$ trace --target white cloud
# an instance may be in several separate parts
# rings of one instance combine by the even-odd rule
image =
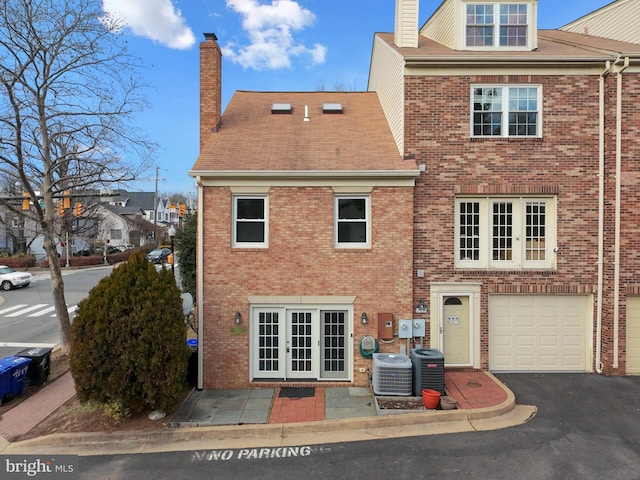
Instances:
[[[223,47],[223,54],[230,60],[241,65],[245,68],[262,69],[277,69],[290,67],[293,57],[307,58],[312,65],[324,63],[326,54],[326,47],[316,43],[310,48],[296,41],[292,32],[301,30],[313,24],[316,16],[309,10],[301,7],[297,1],[291,0],[272,0],[270,4],[262,4],[257,0],[226,0],[227,6],[243,17],[242,25],[248,36],[250,43],[246,45],[238,45],[230,43]]]
[[[181,11],[175,8],[172,0],[101,0],[104,12],[110,14],[122,20],[127,28],[135,35],[147,38],[174,49],[188,49],[196,43],[196,39],[192,31],[186,23]]]

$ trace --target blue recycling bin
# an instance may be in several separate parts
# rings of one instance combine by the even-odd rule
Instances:
[[[9,365],[0,365],[0,404],[2,404],[3,400],[10,398],[11,380],[11,374],[13,370]]]
[[[25,380],[31,359],[17,356],[11,356],[0,359],[0,367],[8,367],[10,380],[8,398],[12,398],[20,395],[24,392]]]

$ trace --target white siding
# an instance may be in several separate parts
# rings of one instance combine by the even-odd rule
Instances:
[[[591,336],[591,318],[592,300],[590,296],[535,295],[490,295],[489,300],[489,369],[497,371],[532,371],[583,372],[590,370],[591,358],[589,347]]]
[[[386,118],[400,153],[404,154],[404,58],[395,50],[376,36],[374,41],[369,78],[368,90],[377,92]]]
[[[396,0],[396,10],[395,23],[394,41],[397,47],[409,47],[416,48],[418,45],[418,0]]]
[[[420,34],[426,37],[444,45],[452,49],[456,49],[456,26],[463,21],[457,18],[456,12],[456,6],[457,2],[454,0],[450,0],[443,3],[422,28]],[[457,19],[460,21],[456,22]]]
[[[596,11],[562,27],[559,29],[571,32],[596,36],[621,41],[633,43],[640,43],[640,3],[636,0],[618,0]]]

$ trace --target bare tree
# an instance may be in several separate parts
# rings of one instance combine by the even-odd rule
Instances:
[[[149,167],[153,147],[130,124],[134,114],[146,106],[141,93],[143,87],[137,74],[141,62],[127,53],[118,32],[119,22],[103,13],[97,0],[0,0],[0,173],[11,177],[32,201],[28,212],[40,226],[50,271],[55,308],[60,325],[62,349],[68,352],[70,345],[70,322],[65,300],[63,282],[55,245],[63,232],[65,223],[57,215],[57,202],[86,191],[133,180]]]

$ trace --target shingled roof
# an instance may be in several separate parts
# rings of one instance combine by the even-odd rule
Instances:
[[[192,169],[190,175],[215,175],[223,171],[230,172],[251,171],[261,172],[384,171],[394,171],[397,175],[406,170],[408,176],[414,176],[417,172],[415,161],[404,161],[399,152],[375,92],[262,92],[236,91],[223,115],[220,128],[205,141],[200,155]],[[292,106],[290,111],[272,113],[273,104]],[[342,110],[323,113],[325,104],[340,105]],[[309,113],[305,122],[305,111]]]

